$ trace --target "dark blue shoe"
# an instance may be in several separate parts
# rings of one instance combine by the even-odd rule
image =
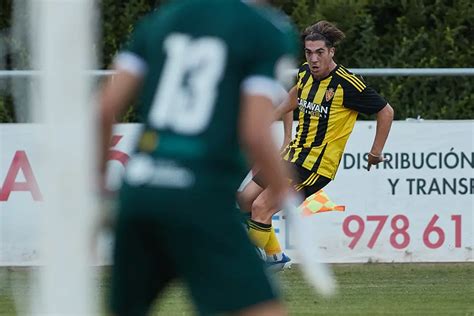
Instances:
[[[277,255],[271,256],[267,256],[267,258],[265,262],[265,266],[267,270],[268,271],[274,273],[282,271],[286,269],[290,269],[292,264],[291,260],[292,259],[285,254],[283,252],[279,261]]]

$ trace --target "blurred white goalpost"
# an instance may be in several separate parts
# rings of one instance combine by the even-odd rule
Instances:
[[[34,121],[43,126],[41,167],[48,181],[44,184],[44,205],[42,210],[41,249],[40,255],[41,266],[32,296],[31,315],[91,315],[96,313],[92,263],[93,247],[92,235],[95,214],[97,214],[95,198],[96,190],[95,172],[96,132],[97,121],[91,96],[93,77],[87,74],[87,70],[94,69],[93,54],[96,14],[93,0],[30,0],[29,5],[32,30],[31,42],[33,51],[33,62],[38,73],[39,99],[33,100],[31,105]]]

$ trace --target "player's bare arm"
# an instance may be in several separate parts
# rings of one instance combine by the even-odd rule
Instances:
[[[141,77],[126,71],[117,70],[117,74],[107,80],[101,90],[99,96],[101,120],[101,154],[101,160],[100,170],[102,175],[104,174],[108,149],[111,137],[112,130],[112,126],[116,117],[120,116],[125,110],[134,96],[135,96],[141,83]]]
[[[261,167],[260,171],[264,179],[275,195],[277,202],[281,202],[289,188],[286,180],[288,175],[280,161],[276,146],[273,142],[271,132],[270,126],[272,122],[272,103],[270,99],[263,96],[243,94],[243,98],[239,129],[241,142],[252,160],[253,163]]]
[[[276,107],[273,114],[273,118],[275,121],[281,119],[286,114],[293,111],[295,108],[296,110],[297,102],[297,87],[295,84],[295,86],[291,88],[288,94],[282,103]]]
[[[377,122],[376,133],[372,147],[368,155],[368,163],[367,170],[369,171],[372,165],[376,165],[384,160],[382,153],[385,144],[390,131],[391,125],[393,120],[394,112],[393,108],[388,104],[377,113]]]
[[[283,102],[274,110],[274,121],[282,119],[284,128],[284,138],[282,146],[282,149],[286,147],[290,143],[292,135],[293,114],[293,110],[296,109],[297,103],[297,86],[295,85],[289,92],[287,96]]]
[[[282,117],[284,133],[283,142],[280,151],[287,147],[287,146],[291,141],[292,134],[293,118],[293,113],[291,112],[287,112],[289,113],[285,113]]]

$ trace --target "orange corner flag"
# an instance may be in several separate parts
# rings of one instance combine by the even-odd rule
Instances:
[[[341,205],[337,205],[332,201],[330,199],[326,193],[322,189],[306,199],[300,206],[302,216],[309,216],[318,213],[333,211],[345,211],[345,206]]]

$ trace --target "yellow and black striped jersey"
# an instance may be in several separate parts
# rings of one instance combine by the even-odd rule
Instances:
[[[297,85],[299,117],[296,136],[288,146],[283,153],[283,159],[301,166],[323,176],[334,179],[341,158],[348,139],[353,129],[358,113],[372,114],[378,112],[388,103],[371,88],[366,85],[363,80],[350,72],[344,67],[339,65],[325,78],[318,80],[311,75],[309,65],[305,62],[299,69],[297,80]]]

